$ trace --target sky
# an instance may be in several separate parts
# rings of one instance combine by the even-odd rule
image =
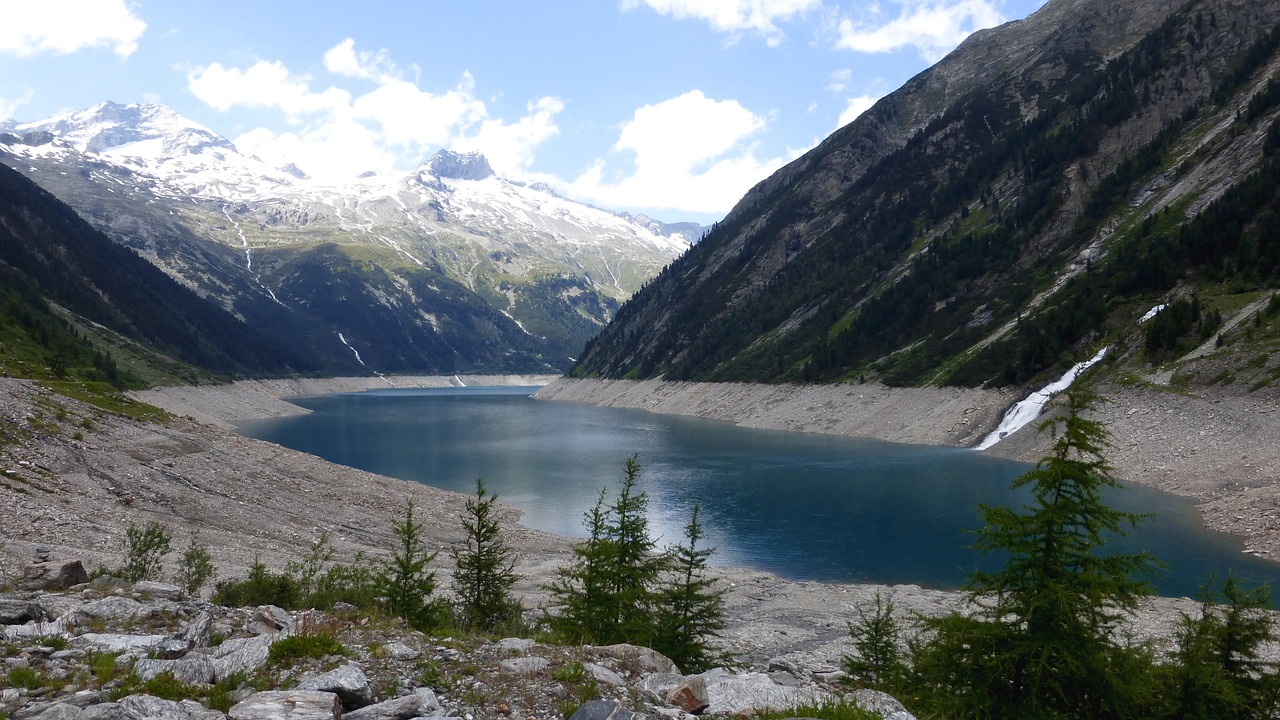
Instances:
[[[711,222],[723,216],[749,188],[804,152],[939,59],[974,31],[1028,16],[1045,0],[555,0],[551,2],[434,2],[427,0],[39,0],[0,0],[0,120],[33,121],[104,102],[165,104],[276,167],[292,162],[317,179],[340,181],[367,171],[407,173],[440,149],[483,152],[499,176],[547,184],[563,195],[609,209],[639,212],[667,221]]]

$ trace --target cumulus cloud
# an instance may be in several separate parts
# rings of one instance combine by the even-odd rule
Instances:
[[[29,89],[22,97],[11,99],[0,97],[0,123],[13,119],[16,114],[17,109],[28,102],[32,98],[32,93]]]
[[[841,113],[837,122],[837,129],[851,122],[867,110],[871,108],[880,98],[878,96],[866,95],[858,96],[847,98],[845,108]]]
[[[783,158],[758,159],[751,139],[765,128],[765,121],[733,100],[716,101],[695,90],[659,103],[639,108],[621,129],[612,160],[628,157],[634,161],[625,172],[603,158],[563,188],[570,194],[608,205],[646,207],[712,213],[726,211],[753,185],[781,166]]]
[[[0,23],[0,52],[25,57],[43,53],[68,54],[90,47],[109,47],[122,58],[126,58],[138,49],[138,40],[146,29],[146,23],[133,14],[123,0],[41,0],[37,2],[6,3]]]
[[[837,47],[867,53],[890,52],[906,47],[912,47],[927,61],[936,62],[973,32],[1000,24],[1006,20],[990,0],[899,0],[899,13],[894,18],[885,18],[882,10],[877,6],[869,18],[857,20],[846,18],[839,21]]]
[[[661,14],[669,15],[678,19],[692,18],[707,21],[715,31],[728,33],[755,32],[764,36],[769,45],[778,45],[785,37],[774,21],[789,19],[821,5],[821,0],[623,0],[622,6],[625,11],[644,5]]]
[[[187,90],[209,106],[223,112],[239,107],[278,109],[293,128],[284,133],[258,127],[234,139],[239,148],[277,166],[291,161],[316,178],[339,179],[368,171],[383,172],[420,161],[441,147],[477,149],[489,157],[496,171],[518,178],[532,161],[538,145],[556,133],[555,116],[564,108],[558,99],[545,98],[529,103],[528,114],[511,123],[490,117],[485,103],[475,96],[475,80],[467,73],[452,88],[440,93],[431,92],[406,79],[386,52],[356,52],[354,40],[346,39],[324,54],[324,69],[337,76],[373,84],[366,92],[356,93],[332,84],[322,88],[312,76],[294,73],[282,63],[260,60],[246,68],[226,67],[218,63],[192,69],[188,74]]]

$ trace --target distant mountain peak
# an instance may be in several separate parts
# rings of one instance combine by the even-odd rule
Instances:
[[[480,152],[457,152],[446,150],[440,150],[434,155],[420,168],[420,172],[424,172],[438,179],[473,180],[482,180],[495,175],[487,159]]]
[[[16,125],[15,130],[21,133],[47,131],[84,152],[104,153],[119,149],[133,154],[174,156],[199,154],[207,149],[216,148],[235,152],[236,148],[229,140],[182,116],[170,107],[156,104],[123,104],[107,101],[83,110],[69,112],[43,120]]]

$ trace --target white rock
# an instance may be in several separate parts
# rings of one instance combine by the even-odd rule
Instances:
[[[338,720],[341,716],[341,706],[338,696],[333,693],[311,690],[295,690],[291,691],[272,691],[258,692],[232,707],[228,713],[229,720]]]

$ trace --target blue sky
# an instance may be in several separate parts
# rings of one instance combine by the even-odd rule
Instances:
[[[292,161],[315,177],[338,179],[368,170],[407,172],[438,149],[481,150],[503,177],[548,183],[564,195],[612,209],[639,211],[667,221],[719,219],[747,189],[938,59],[974,30],[1025,17],[1044,3],[1038,0],[564,0],[553,3],[293,0],[41,0],[0,2],[0,120],[31,121],[103,102],[162,102],[276,166]]]

